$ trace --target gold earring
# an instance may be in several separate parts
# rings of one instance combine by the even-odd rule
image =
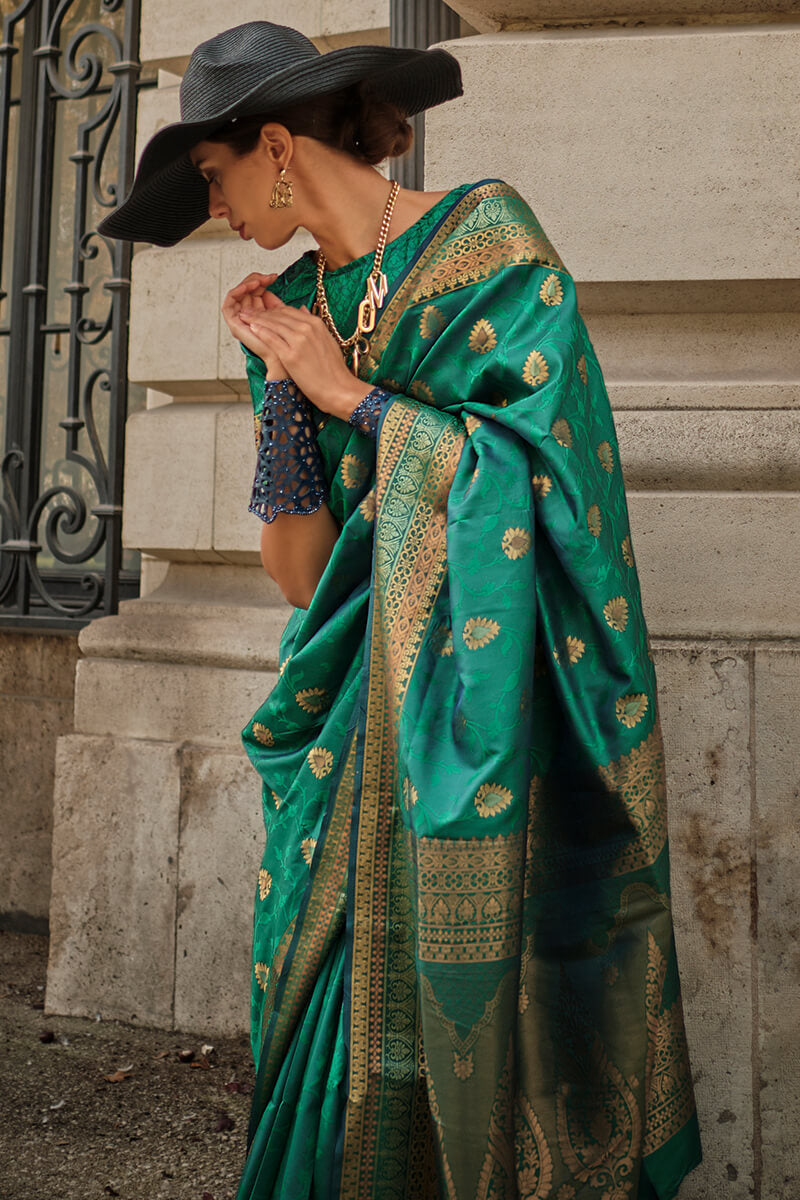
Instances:
[[[293,195],[292,182],[285,178],[286,174],[286,168],[282,168],[279,177],[275,183],[269,205],[273,209],[290,207],[293,203]]]

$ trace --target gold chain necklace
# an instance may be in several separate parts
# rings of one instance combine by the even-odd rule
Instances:
[[[338,331],[329,308],[323,281],[326,262],[324,254],[320,248],[317,253],[317,277],[314,310],[321,318],[338,343],[346,359],[348,351],[352,349],[351,371],[357,376],[360,358],[368,351],[369,345],[366,335],[372,332],[375,326],[377,313],[384,301],[388,292],[387,279],[381,268],[392,215],[400,184],[395,181],[391,185],[390,193],[381,223],[373,265],[367,280],[367,289],[364,299],[359,303],[356,331],[345,340]]]

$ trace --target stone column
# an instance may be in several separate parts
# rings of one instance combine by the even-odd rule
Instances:
[[[94,621],[81,635],[75,694],[75,733],[59,741],[56,773],[50,955],[46,1003],[49,1012],[102,1015],[161,1026],[217,1032],[242,1031],[248,1024],[252,904],[263,843],[259,780],[240,746],[239,731],[274,684],[279,637],[290,610],[259,564],[259,521],[246,512],[254,466],[252,413],[242,354],[219,315],[223,294],[251,270],[280,271],[309,247],[302,237],[273,255],[231,236],[225,223],[212,221],[172,250],[139,248],[133,267],[130,378],[149,387],[148,407],[127,422],[124,543],[145,553],[142,598],[122,605],[118,616]],[[140,95],[138,150],[158,127],[178,119],[178,77],[193,46],[234,22],[215,8],[188,0],[143,0],[142,60],[159,68],[159,87]],[[272,0],[246,0],[236,8],[235,20],[289,20],[324,50],[352,42],[388,42],[388,0],[304,0],[288,12]]]
[[[800,432],[800,240],[797,235],[800,26],[783,23],[792,6],[728,0],[710,11],[697,0],[538,0],[454,0],[453,6],[482,33],[447,45],[463,64],[465,97],[432,111],[427,118],[426,184],[432,191],[482,177],[503,177],[525,196],[577,282],[579,303],[609,387],[629,495],[633,539],[656,661],[667,755],[676,926],[706,1161],[681,1190],[681,1199],[781,1200],[800,1188],[798,1140],[789,1134],[798,1113],[797,1026],[800,967],[795,950],[800,777],[800,466],[797,449]]]

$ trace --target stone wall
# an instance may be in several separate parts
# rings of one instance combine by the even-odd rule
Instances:
[[[0,830],[0,928],[43,933],[47,928],[50,896],[53,787],[57,737],[72,730],[74,673],[78,651],[76,636],[7,630],[0,630]]]

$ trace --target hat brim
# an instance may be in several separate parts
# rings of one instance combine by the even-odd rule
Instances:
[[[193,146],[235,117],[265,113],[326,94],[362,80],[369,80],[377,96],[396,104],[408,117],[463,94],[459,61],[443,49],[419,50],[399,47],[353,46],[333,51],[277,72],[227,109],[205,121],[181,121],[159,130],[148,142],[142,154],[133,185],[124,202],[98,225],[99,234],[111,238],[148,242],[165,248],[176,244],[209,219],[208,184],[192,162],[189,152]]]

